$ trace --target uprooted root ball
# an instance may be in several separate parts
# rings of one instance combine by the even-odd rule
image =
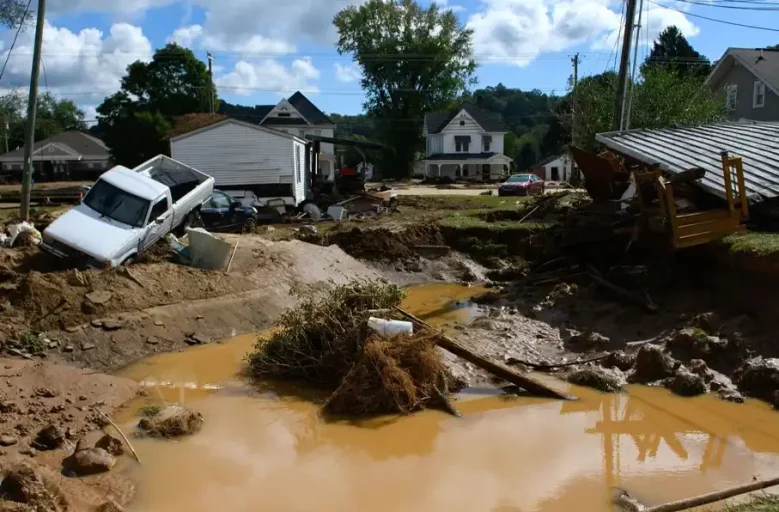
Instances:
[[[284,312],[280,324],[281,328],[268,339],[259,341],[249,359],[252,372],[259,377],[303,380],[334,392],[325,406],[327,412],[335,414],[368,415],[411,412],[438,403],[446,407],[447,382],[453,381],[435,344],[435,335],[421,332],[411,336],[382,339],[367,327],[369,316],[395,317],[394,308],[400,304],[404,294],[400,287],[385,283],[356,282],[335,288],[324,296],[304,298],[296,308]]]
[[[402,413],[407,414],[431,405],[444,406],[448,392],[448,383],[453,381],[437,348],[435,334],[420,332],[413,336],[400,336],[390,339],[373,336],[366,342],[361,356],[325,405],[325,411],[332,414],[372,415],[390,413]]]

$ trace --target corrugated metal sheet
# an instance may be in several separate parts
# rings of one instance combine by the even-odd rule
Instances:
[[[297,147],[306,148],[302,141],[268,130],[258,130],[239,123],[226,123],[219,126],[184,137],[171,140],[171,155],[177,160],[215,178],[216,187],[262,184],[288,183],[295,184],[296,204],[305,199],[303,184],[297,184],[297,170],[295,166],[295,152]]]
[[[696,167],[706,169],[706,176],[698,183],[701,187],[724,199],[725,191],[722,174],[721,151],[728,151],[732,156],[742,156],[745,182],[750,202],[758,202],[779,196],[779,122],[740,122],[736,123],[720,123],[691,128],[675,128],[652,130],[641,129],[622,132],[612,132],[597,134],[596,140],[615,151],[648,164],[658,164],[670,173],[675,173]]]

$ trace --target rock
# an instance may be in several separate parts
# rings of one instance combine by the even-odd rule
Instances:
[[[156,320],[155,322],[154,320],[154,325],[157,326],[163,326],[165,325],[163,321],[161,320]]]
[[[24,446],[18,450],[18,453],[22,455],[26,455],[30,457],[34,457],[37,453],[37,449],[36,451],[33,447],[28,446]]]
[[[181,405],[172,405],[167,407],[152,417],[145,417],[140,421],[138,426],[140,430],[150,437],[156,437],[169,438],[190,435],[199,432],[203,424],[203,417],[199,412],[193,411]]]
[[[9,435],[0,435],[0,446],[5,447],[11,446],[17,444],[18,440],[17,438]]]
[[[779,359],[763,359],[759,357],[745,362],[735,371],[733,378],[734,382],[742,393],[748,396],[764,400],[769,402],[773,402],[776,391],[779,390]]]
[[[95,319],[90,322],[90,323],[93,327],[100,328],[102,328],[103,324],[103,321],[98,319]]]
[[[16,402],[3,400],[0,403],[0,413],[17,413],[20,411],[19,407]]]
[[[708,388],[703,378],[685,369],[681,369],[674,377],[668,380],[666,387],[676,394],[685,397],[697,396],[708,392]]]
[[[83,342],[81,345],[81,349],[85,351],[91,350],[95,349],[95,344],[86,342]]]
[[[56,341],[49,341],[47,345],[49,349],[55,349],[59,346],[59,342],[55,340]]]
[[[20,464],[13,467],[5,473],[0,486],[0,496],[3,501],[24,504],[26,508],[12,508],[3,506],[2,510],[16,511],[55,512],[62,510],[52,494],[47,490],[42,478],[31,467]]]
[[[719,390],[718,395],[719,398],[725,401],[741,404],[745,402],[744,396],[736,390],[731,388],[725,388]]]
[[[612,393],[621,391],[625,381],[624,375],[619,369],[608,369],[596,366],[589,366],[574,371],[568,375],[567,380],[573,384],[593,388],[603,392]]]
[[[477,296],[472,299],[472,302],[483,305],[489,305],[498,303],[501,299],[500,293],[493,291],[489,291]]]
[[[63,464],[67,470],[78,476],[92,475],[106,472],[113,468],[116,462],[115,457],[102,448],[88,448],[86,449],[78,450],[72,455],[64,460]]]
[[[53,450],[58,448],[64,444],[66,440],[64,433],[60,428],[53,424],[51,424],[39,431],[33,443],[34,448],[44,451],[47,450]]]
[[[722,321],[716,313],[712,312],[705,312],[707,313],[700,314],[692,318],[690,322],[692,326],[703,330],[709,334],[718,334],[722,326]]]
[[[101,439],[97,441],[95,447],[104,449],[110,454],[114,456],[118,456],[124,454],[124,447],[123,442],[119,439],[110,435],[111,434],[105,434]]]
[[[675,361],[664,353],[661,346],[650,344],[642,346],[636,356],[635,369],[630,378],[631,382],[640,383],[648,383],[664,379],[673,375]]]
[[[622,351],[617,351],[610,354],[604,361],[603,366],[607,368],[616,368],[625,372],[631,369],[635,363],[636,359],[636,356],[632,354],[628,354]]]
[[[103,321],[103,329],[107,331],[113,331],[122,329],[125,325],[125,321],[118,319],[109,319]]]
[[[470,327],[482,329],[487,330],[496,330],[496,323],[492,320],[486,317],[479,317],[471,323]]]
[[[58,392],[55,391],[48,388],[39,388],[35,390],[34,395],[38,397],[47,398],[53,398],[57,396],[58,396]]]
[[[198,333],[191,333],[187,335],[185,342],[191,345],[202,344],[208,344],[208,338]]]
[[[153,337],[155,336],[151,336],[147,338],[146,343],[151,345],[155,345],[159,344],[160,341],[159,338]]]
[[[108,302],[112,298],[112,293],[108,291],[94,291],[96,292],[86,293],[85,298],[95,305],[102,305]]]
[[[714,379],[714,375],[707,365],[705,361],[698,359],[692,359],[688,365],[689,371],[698,376],[702,377],[705,382],[709,382]]]
[[[610,339],[607,337],[599,333],[590,331],[586,331],[582,333],[573,335],[569,340],[569,344],[573,347],[579,350],[602,350],[610,345]]]
[[[65,328],[66,332],[71,333],[75,333],[79,331],[82,327],[80,325],[78,326],[69,326]]]
[[[69,344],[63,348],[63,351],[68,353],[74,351],[74,346]]]

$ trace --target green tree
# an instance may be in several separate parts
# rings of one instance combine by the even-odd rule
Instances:
[[[394,149],[384,154],[383,175],[393,177],[409,177],[413,171],[415,154],[422,146],[422,120],[425,113],[443,110],[452,105],[475,81],[474,74],[476,65],[472,58],[472,32],[464,28],[452,11],[441,11],[434,3],[425,9],[413,0],[369,0],[365,5],[346,7],[335,16],[334,23],[339,33],[338,50],[340,54],[350,53],[362,69],[363,77],[361,83],[366,95],[365,111],[369,117],[377,120],[377,127],[385,144]]]
[[[32,18],[33,12],[27,8],[27,3],[20,0],[0,0],[0,25],[9,28],[17,28],[19,24],[29,22]]]
[[[87,129],[84,119],[84,112],[80,110],[72,100],[66,99],[59,100],[50,93],[45,93],[39,96],[38,101],[35,132],[34,136],[36,141],[45,139],[67,130],[78,130],[83,131]],[[8,135],[9,149],[13,150],[23,145],[24,137],[24,128],[26,121],[27,95],[15,90],[0,97],[0,122],[9,124]]]
[[[654,43],[650,53],[642,66],[642,74],[653,67],[664,67],[681,74],[703,77],[707,76],[711,69],[710,61],[691,46],[685,37],[676,26],[669,26],[662,32]]]
[[[634,87],[632,103],[630,129],[642,128],[653,129],[675,126],[699,125],[718,121],[724,117],[724,101],[701,91],[702,79],[698,76],[681,74],[661,66],[644,69],[644,74]],[[587,77],[580,81],[576,93],[574,145],[594,152],[598,146],[594,136],[598,133],[611,131],[613,119],[614,97],[616,86],[616,75],[611,72]],[[570,127],[570,116],[561,117],[561,123]]]
[[[174,118],[195,112],[207,112],[209,108],[209,96],[214,87],[210,80],[206,64],[196,58],[192,51],[172,43],[155,52],[152,61],[148,63],[137,61],[128,66],[126,76],[122,79],[121,90],[105,99],[98,109],[98,125],[95,131],[112,150],[112,155],[117,163],[128,166],[134,166],[160,153],[168,153],[168,144],[163,139],[166,132],[172,128]]]

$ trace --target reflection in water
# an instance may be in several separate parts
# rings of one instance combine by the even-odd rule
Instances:
[[[141,494],[130,510],[163,512],[236,511],[402,511],[491,512],[495,511],[598,512],[608,509],[611,486],[621,486],[649,505],[678,499],[749,481],[752,476],[774,477],[779,460],[779,415],[760,404],[735,405],[709,397],[682,400],[661,389],[633,387],[627,395],[602,395],[588,389],[571,390],[582,399],[572,403],[524,398],[509,399],[473,392],[456,404],[464,416],[458,419],[436,412],[355,422],[323,422],[317,403],[298,399],[264,384],[252,385],[241,377],[241,359],[254,343],[253,335],[222,344],[199,347],[179,353],[156,356],[123,370],[121,374],[147,383],[153,390],[147,400],[189,402],[207,418],[202,433],[179,442],[133,441],[145,464],[139,472]],[[130,429],[141,402],[132,405],[124,421]]]

